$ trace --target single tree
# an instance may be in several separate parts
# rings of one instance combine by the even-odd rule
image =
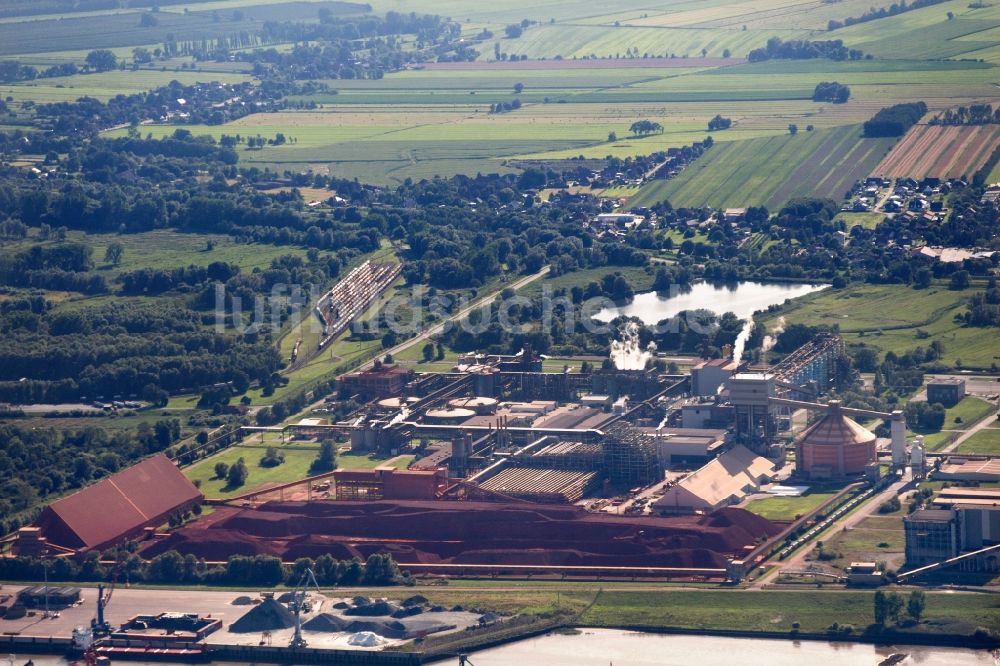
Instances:
[[[963,290],[969,287],[970,283],[970,273],[965,270],[959,270],[952,274],[950,282],[950,288],[953,290]]]
[[[884,625],[888,616],[888,611],[887,596],[882,590],[877,590],[874,595],[873,600],[873,610],[875,623],[879,625]]]
[[[422,349],[422,357],[425,362],[429,362],[433,360],[435,351],[434,344],[431,342],[427,342]]]
[[[121,262],[123,257],[124,249],[123,245],[118,242],[113,242],[107,246],[104,257],[105,261],[113,265],[118,266]]]
[[[217,462],[214,467],[215,478],[220,479],[224,479],[228,476],[229,467],[227,463],[223,462]]]
[[[918,623],[925,609],[926,601],[926,596],[923,590],[916,590],[911,593],[907,602],[907,613],[911,618]]]
[[[248,477],[248,470],[244,458],[240,457],[236,463],[229,468],[227,478],[228,486],[232,488],[237,488],[242,486],[245,484]]]
[[[269,468],[278,466],[284,462],[284,454],[280,452],[273,446],[270,446],[266,448],[264,456],[261,458],[259,463],[261,467]]]
[[[898,623],[900,614],[904,607],[904,602],[902,597],[894,592],[887,595],[887,614],[889,618]]]
[[[788,126],[788,130],[791,136],[792,134],[793,136],[797,134],[798,128],[796,124],[789,124]]]
[[[325,439],[321,442],[319,452],[315,460],[311,463],[310,470],[310,474],[317,474],[332,471],[337,467],[336,456],[336,449],[335,442],[330,439]]]
[[[86,65],[92,69],[101,72],[113,70],[117,67],[117,59],[115,55],[112,51],[104,49],[100,49],[89,52],[85,59]]]

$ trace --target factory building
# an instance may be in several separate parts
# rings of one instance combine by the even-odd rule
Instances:
[[[927,395],[927,402],[931,404],[936,403],[940,403],[946,406],[950,406],[956,404],[964,398],[966,394],[966,385],[965,380],[958,378],[938,378],[928,382],[926,391]]]
[[[368,399],[392,397],[399,395],[413,374],[410,370],[392,365],[387,366],[377,362],[374,368],[345,375],[341,380],[348,389],[359,394]]]
[[[742,501],[747,495],[760,489],[761,485],[772,481],[775,471],[775,465],[765,458],[756,455],[746,447],[737,446],[722,454],[668,489],[664,495],[653,504],[653,511],[664,513],[709,512]]]
[[[933,474],[933,479],[938,480],[982,482],[993,482],[1000,481],[1000,459],[972,459],[956,457],[949,457]]]
[[[336,500],[343,501],[409,500],[433,500],[446,488],[448,477],[445,467],[431,470],[407,471],[392,469],[338,470],[333,474]]]
[[[681,405],[681,426],[686,429],[705,428],[725,428],[734,420],[734,407],[729,404],[721,404],[712,399],[693,399]]]
[[[571,470],[547,469],[514,467],[505,469],[480,484],[481,489],[509,497],[542,503],[573,503],[580,499],[598,483],[599,477],[596,472],[586,472]]]
[[[811,479],[839,479],[863,474],[868,465],[877,460],[876,435],[843,414],[838,401],[830,401],[826,415],[806,430],[796,442],[796,464],[798,474]]]
[[[655,439],[658,457],[662,466],[667,467],[681,465],[700,465],[705,463],[710,457],[715,455],[726,442],[726,431],[722,429],[680,428],[641,428],[644,432]]]
[[[907,565],[918,566],[941,561],[958,555],[963,552],[974,551],[1000,543],[1000,489],[951,487],[943,489],[931,504],[933,508],[920,510],[904,518]]]
[[[50,543],[62,548],[81,551],[105,549],[140,535],[146,527],[157,527],[167,522],[171,514],[185,511],[203,499],[199,491],[164,454],[158,454],[65,498],[58,500],[45,508],[36,523],[45,539]]]
[[[953,487],[943,489],[933,501],[935,507],[954,510],[959,517],[959,546],[962,551],[977,550],[985,546],[1000,543],[1000,489],[992,488],[969,488]]]
[[[911,567],[920,566],[945,560],[955,556],[959,553],[958,542],[958,523],[956,511],[944,509],[920,509],[904,518],[905,554],[907,565]]]
[[[739,366],[737,362],[731,359],[714,359],[712,360],[704,361],[693,367],[691,371],[691,394],[698,396],[715,396],[719,390],[736,371]]]

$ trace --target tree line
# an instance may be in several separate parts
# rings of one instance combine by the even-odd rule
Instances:
[[[854,60],[860,60],[866,56],[862,51],[845,46],[841,40],[821,40],[817,41],[803,40],[794,40],[784,41],[778,37],[772,37],[767,42],[765,47],[757,48],[750,51],[747,57],[748,62],[755,63],[775,59],[807,59],[824,58],[837,61]]]
[[[0,558],[0,579],[20,581],[36,581],[45,578],[53,582],[105,582],[111,575],[111,569],[101,561],[115,560],[121,563],[122,577],[130,584],[145,582],[156,584],[193,584],[219,586],[258,586],[297,585],[306,569],[312,569],[319,584],[325,586],[384,586],[410,583],[409,573],[400,570],[390,554],[373,553],[365,561],[357,557],[347,560],[338,560],[329,555],[323,555],[315,559],[302,557],[291,564],[286,564],[276,557],[265,555],[248,556],[232,555],[224,565],[209,565],[202,559],[171,550],[158,555],[147,561],[128,549],[100,554],[94,551],[85,554],[79,562],[68,558],[40,559],[20,556]]]
[[[900,14],[909,11],[945,2],[947,0],[914,0],[908,4],[905,0],[899,0],[888,7],[876,8],[871,8],[859,17],[847,17],[843,21],[835,20],[829,20],[827,30],[832,31],[840,28]],[[949,12],[949,18],[951,18],[951,12]]]
[[[873,117],[863,124],[864,136],[869,137],[891,137],[902,136],[927,113],[927,106],[923,101],[909,103],[902,103],[880,109]]]

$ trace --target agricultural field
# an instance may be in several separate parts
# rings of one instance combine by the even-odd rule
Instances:
[[[156,25],[141,26],[138,12],[126,12],[98,15],[49,18],[36,17],[32,20],[0,23],[0,56],[7,56],[42,53],[54,50],[51,45],[57,45],[59,51],[142,46],[161,44],[169,39],[201,40],[218,38],[220,34],[232,34],[259,30],[265,21],[318,18],[319,7],[324,6],[339,14],[361,13],[363,6],[351,3],[331,2],[320,4],[309,2],[291,2],[276,4],[257,4],[241,7],[240,14],[216,15],[205,6],[193,6],[189,12],[184,12],[182,7],[172,6],[157,13]]]
[[[280,132],[294,140],[282,146],[239,151],[242,164],[274,169],[311,170],[382,184],[456,173],[505,173],[513,170],[507,160],[628,157],[690,144],[705,139],[708,119],[723,114],[734,122],[730,129],[712,134],[718,144],[766,138],[782,139],[766,148],[776,150],[786,139],[789,124],[820,130],[858,125],[887,103],[916,98],[924,99],[934,112],[996,94],[991,65],[977,62],[823,61],[778,61],[743,65],[736,59],[695,58],[437,63],[371,80],[325,80],[337,94],[319,93],[289,98],[292,103],[316,103],[316,110],[251,115],[228,125],[188,128],[197,133],[271,137]],[[851,85],[852,99],[845,105],[812,102],[812,91],[819,80],[836,80]],[[642,137],[629,136],[628,127],[638,119],[651,119],[663,124],[663,133]],[[490,104],[519,100],[523,107],[511,113],[489,114]],[[185,81],[225,78],[226,72],[187,72]],[[844,185],[833,176],[819,191],[842,196]],[[169,126],[144,126],[142,132],[162,136],[175,130]],[[46,87],[43,92],[53,97],[71,97],[72,89]],[[870,155],[856,152],[839,156],[873,166]],[[798,193],[798,181],[783,184],[785,190]],[[748,144],[746,155],[761,148],[761,144]],[[812,145],[800,131],[801,148]],[[522,93],[514,94],[515,83],[523,85]],[[607,141],[613,131],[618,141]]]
[[[830,19],[839,19],[864,13],[871,5],[868,0],[846,0],[836,3],[823,2],[819,0],[776,0],[763,4],[746,0],[723,3],[700,3],[693,8],[685,5],[672,12],[624,21],[628,25],[646,25],[662,27],[688,26],[701,29],[720,28],[740,31],[745,26],[752,31],[780,27],[784,30],[826,31]]]
[[[842,39],[846,44],[879,58],[925,60],[952,58],[977,59],[985,55],[980,51],[996,48],[996,39],[992,32],[1000,23],[1000,7],[986,3],[984,7],[974,7],[961,0],[947,2],[903,13],[889,19],[872,21],[838,29],[829,33],[830,37]],[[990,62],[997,62],[994,55],[984,58]],[[950,11],[955,19],[947,18]]]
[[[83,74],[67,77],[53,77],[15,84],[0,85],[0,97],[19,103],[30,101],[37,103],[47,103],[73,101],[81,97],[91,97],[105,101],[117,95],[131,95],[167,85],[173,81],[186,85],[202,82],[215,82],[228,84],[241,83],[250,79],[249,75],[233,72],[228,73],[218,72],[207,73],[194,71],[128,70],[122,71]]]
[[[911,177],[919,180],[927,177],[946,178],[969,177],[983,166],[992,153],[1000,143],[1000,126],[994,125],[966,126],[944,126],[918,125],[913,127],[873,171],[873,175],[889,178]]]
[[[774,210],[793,197],[812,194],[839,200],[859,178],[864,178],[889,149],[892,139],[863,139],[858,126],[847,126],[834,130],[824,130],[721,144],[713,147],[700,159],[670,181],[654,181],[643,187],[631,201],[635,205],[647,206],[665,200],[676,206],[699,207],[764,206]]]

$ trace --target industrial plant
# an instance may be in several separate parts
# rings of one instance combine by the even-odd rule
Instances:
[[[851,408],[832,396],[841,382],[843,343],[837,335],[821,334],[771,366],[724,358],[699,360],[688,372],[668,372],[654,362],[641,368],[545,371],[545,358],[526,346],[514,355],[467,353],[445,370],[427,371],[386,358],[341,377],[332,393],[313,395],[313,406],[278,426],[243,426],[233,435],[234,444],[332,445],[346,459],[371,461],[368,465],[343,464],[287,482],[266,484],[222,498],[207,499],[169,457],[159,454],[49,505],[34,523],[5,539],[11,555],[69,559],[123,545],[145,562],[173,552],[196,562],[224,565],[232,557],[270,556],[288,565],[331,557],[345,563],[387,555],[411,576],[434,580],[462,577],[610,580],[665,580],[738,585],[775,573],[792,577],[803,573],[783,562],[840,519],[880,494],[901,492],[934,475],[950,479],[995,480],[1000,474],[994,462],[928,453],[920,436],[909,435],[904,412]],[[348,635],[372,648],[450,630],[477,617],[411,621],[408,616],[422,611],[392,608],[393,616],[362,621],[327,611],[302,615],[302,599],[282,603],[268,598],[230,627],[186,609],[132,617],[116,630],[104,616],[111,591],[99,590],[93,630],[125,641],[146,635],[191,636],[192,643],[238,645],[240,632],[285,631],[292,647],[301,651],[315,631]],[[997,572],[1000,534],[1000,495],[990,488],[946,491],[905,518],[906,563],[898,581],[959,572]],[[357,294],[337,289],[324,296],[316,313],[333,332],[349,299],[371,300],[378,288]],[[816,573],[848,585],[879,585],[885,573],[873,562],[853,562],[843,573]],[[33,605],[66,603],[64,597],[37,586],[23,593]],[[802,510],[770,517],[758,507],[778,497]],[[393,268],[364,265],[372,281],[391,278]],[[212,508],[187,521],[164,522],[205,504]],[[336,404],[352,404],[350,411],[331,417]],[[965,388],[945,381],[939,390],[954,392]]]
[[[276,555],[286,562],[326,554],[345,559],[389,552],[400,565],[425,574],[488,571],[502,575],[530,570],[536,575],[620,575],[736,581],[772,558],[789,536],[865,488],[882,488],[896,479],[924,477],[929,467],[921,441],[907,441],[903,413],[852,409],[824,396],[834,387],[843,344],[836,335],[820,335],[773,366],[759,367],[726,358],[699,362],[688,374],[671,374],[654,369],[543,372],[543,359],[528,346],[515,355],[468,354],[447,371],[425,372],[383,361],[342,377],[336,397],[316,396],[320,403],[346,399],[360,407],[337,421],[316,412],[276,427],[243,427],[239,436],[247,442],[278,436],[287,441],[336,441],[344,452],[385,459],[403,456],[406,465],[355,469],[348,467],[218,501],[211,515],[163,534],[156,531],[167,517],[203,500],[200,493],[165,456],[157,456],[52,504],[32,526],[22,529],[12,540],[15,554],[66,556],[133,540],[145,559],[172,550],[209,561],[225,561],[232,553]],[[791,521],[764,519],[746,507],[766,497],[800,495],[816,484],[837,490],[832,501]],[[349,292],[344,288],[323,296],[317,311],[331,327]],[[366,264],[358,269],[376,275],[392,276],[393,268]],[[101,507],[112,507],[115,520],[94,521]],[[149,496],[144,486],[154,480],[161,492]],[[877,424],[890,436],[876,436]]]

